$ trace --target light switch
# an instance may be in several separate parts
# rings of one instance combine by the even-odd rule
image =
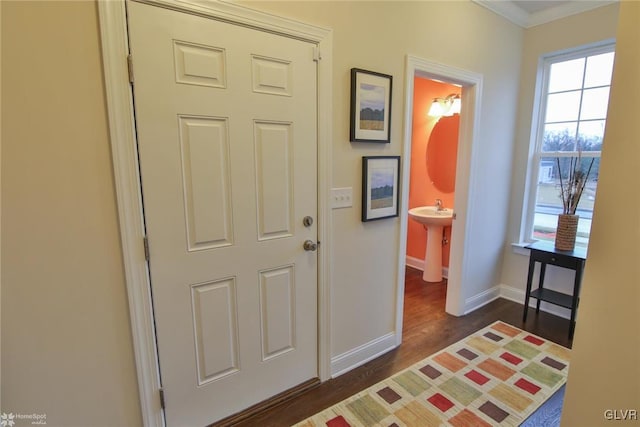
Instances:
[[[353,201],[352,202],[353,194],[352,187],[346,187],[344,188],[333,188],[331,193],[332,201],[332,208],[334,209],[352,207]]]

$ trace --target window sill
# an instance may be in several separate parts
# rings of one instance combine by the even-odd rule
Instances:
[[[513,243],[511,244],[512,250],[513,253],[529,257],[530,253],[530,250],[524,247],[526,246],[532,243],[533,242],[519,242],[517,243]]]

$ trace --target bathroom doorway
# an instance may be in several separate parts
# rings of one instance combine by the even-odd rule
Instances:
[[[401,224],[398,266],[398,285],[396,319],[396,331],[402,331],[404,307],[405,273],[406,273],[408,232],[410,219],[408,217],[411,170],[413,166],[412,151],[414,109],[419,109],[414,100],[414,87],[417,80],[438,81],[457,88],[462,100],[458,126],[458,142],[456,150],[453,186],[455,190],[450,193],[455,207],[450,235],[445,234],[450,248],[448,261],[445,311],[456,316],[464,315],[466,311],[464,288],[472,280],[465,262],[465,248],[475,242],[465,241],[468,220],[473,214],[473,205],[470,200],[474,190],[474,184],[469,178],[476,162],[472,148],[476,137],[476,118],[479,117],[482,76],[476,73],[407,55],[406,65],[404,142],[403,155],[402,187],[400,214]],[[415,161],[421,162],[426,172],[429,153],[425,152],[424,157]],[[447,183],[451,188],[451,175],[447,178],[436,177],[444,181],[445,191]],[[428,136],[416,135],[424,141]],[[398,334],[398,344],[401,343],[401,334]],[[427,204],[432,205],[435,201],[427,200]],[[443,173],[452,171],[443,168]],[[432,153],[435,161],[436,154]]]
[[[460,118],[461,94],[461,85],[415,76],[414,80],[411,155],[407,162],[410,168],[408,208],[437,205],[442,209],[443,217],[450,216],[450,210],[454,209],[455,181]],[[439,282],[448,277],[452,225],[446,225],[440,230],[431,230],[441,244],[430,242],[432,251],[427,251],[428,236],[425,227],[420,223],[410,218],[407,225],[406,265],[423,271],[423,279],[428,282]],[[432,263],[425,268],[426,252],[433,258]]]

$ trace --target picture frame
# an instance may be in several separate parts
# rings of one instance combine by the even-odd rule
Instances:
[[[350,142],[365,142],[390,143],[392,76],[356,68],[351,68],[351,75],[350,135]]]
[[[362,222],[394,217],[399,216],[399,197],[400,193],[399,189],[400,177],[400,156],[363,156],[362,175]]]

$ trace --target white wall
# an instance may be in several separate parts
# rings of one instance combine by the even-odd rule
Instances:
[[[638,165],[640,157],[640,57],[638,49],[640,38],[640,2],[622,2],[620,9],[620,24],[617,35],[616,55],[598,187],[598,194],[595,205],[588,261],[586,265],[581,302],[562,418],[562,426],[612,425],[640,426],[640,269],[640,246],[640,199],[637,195]],[[636,410],[635,419],[622,421],[623,410]],[[609,421],[605,418],[607,410],[616,410],[617,421]]]
[[[481,113],[477,147],[479,168],[472,177],[484,191],[473,196],[476,212],[467,235],[467,242],[477,242],[468,248],[472,281],[462,290],[463,298],[468,299],[496,285],[499,279],[508,208],[517,92],[523,30],[480,6],[468,2],[258,2],[243,3],[258,9],[334,29],[334,103],[333,187],[354,187],[354,208],[333,211],[332,258],[332,356],[338,356],[394,331],[397,279],[398,260],[399,246],[399,219],[390,219],[363,224],[360,220],[361,157],[367,155],[400,155],[402,151],[404,56],[409,53],[430,60],[482,74],[484,78]],[[349,71],[353,66],[393,75],[391,145],[349,143]],[[448,22],[456,22],[452,29]],[[406,158],[402,166],[410,164]]]
[[[520,231],[523,208],[530,143],[532,118],[539,58],[545,54],[614,38],[616,33],[619,4],[614,4],[552,22],[527,29],[524,34],[523,53],[518,100],[515,142],[508,233],[504,248],[504,257],[501,282],[508,290],[507,296],[516,299],[522,303],[524,298],[528,265],[528,254],[515,253],[511,244],[520,242]],[[544,286],[571,294],[573,287],[573,272],[559,267],[548,266]],[[543,307],[562,315],[568,316],[569,310],[543,303]],[[536,268],[536,281],[538,273]]]

